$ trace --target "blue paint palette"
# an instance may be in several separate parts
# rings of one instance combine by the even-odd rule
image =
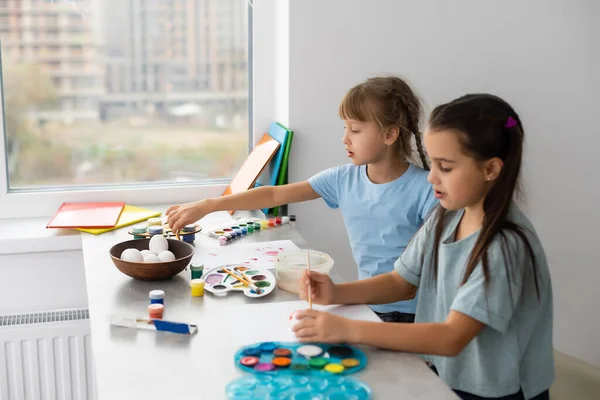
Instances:
[[[282,342],[263,342],[246,346],[237,351],[235,355],[235,364],[244,371],[254,374],[276,376],[301,376],[330,377],[350,375],[364,369],[367,363],[367,358],[364,352],[357,347],[345,345],[313,344]]]
[[[367,385],[355,379],[348,377],[341,377],[289,376],[252,375],[240,378],[229,383],[226,387],[227,398],[231,400],[261,400],[268,399],[311,400],[366,400],[371,398],[371,390]]]

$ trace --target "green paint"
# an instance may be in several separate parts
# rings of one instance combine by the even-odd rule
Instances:
[[[271,283],[267,281],[260,281],[258,282],[254,282],[254,285],[260,288],[270,287]]]
[[[309,363],[310,367],[318,369],[320,369],[322,368],[329,363],[329,360],[326,359],[322,357],[317,357],[309,360]]]
[[[260,271],[256,270],[250,270],[252,271],[248,271],[247,270],[246,275],[256,275],[260,273]]]

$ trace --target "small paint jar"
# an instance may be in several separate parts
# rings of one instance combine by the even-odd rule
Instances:
[[[269,225],[268,221],[267,220],[263,220],[260,222],[261,228],[262,229],[268,229]]]
[[[268,226],[270,227],[274,227],[275,225],[275,219],[271,218],[268,221]]]
[[[244,226],[240,228],[242,233],[242,235],[247,235],[248,231],[247,227]]]
[[[224,235],[223,235],[227,240],[228,241],[233,239],[233,235],[232,234],[228,232],[224,232]]]
[[[150,305],[151,304],[163,304],[164,306],[164,300],[165,294],[163,290],[153,290],[149,292]]]
[[[154,235],[160,234],[161,236],[164,232],[163,227],[161,226],[152,225],[148,227],[148,231],[151,236]]]
[[[247,227],[247,224],[245,223],[239,223],[239,227],[242,228]]]
[[[191,295],[194,297],[202,297],[204,294],[205,283],[204,279],[192,279],[190,283],[191,289]]]
[[[154,217],[148,219],[148,226],[161,226],[162,228],[162,221],[160,217]]]
[[[247,230],[249,234],[253,233],[254,229],[254,223],[251,223],[247,225]]]
[[[137,225],[132,228],[132,232],[135,240],[142,239],[144,239],[146,234],[148,230],[148,228],[147,224],[139,224],[141,225]]]
[[[261,228],[261,223],[259,222],[255,222],[254,225],[254,229],[255,231],[259,231]]]
[[[235,225],[231,226],[231,229],[235,231],[236,230],[240,229],[240,226],[238,225]]]
[[[203,264],[196,264],[192,263],[190,267],[191,275],[191,279],[199,279],[201,278],[203,274],[204,266]]]
[[[296,216],[294,215],[290,215],[289,217],[291,222],[295,222],[296,220]]]
[[[282,218],[280,217],[276,217],[275,220],[275,224],[277,225],[281,225],[282,223]]]
[[[290,217],[286,216],[283,216],[282,219],[282,223],[284,224],[288,224],[290,221]]]
[[[150,320],[151,319],[161,319],[163,318],[164,308],[164,304],[155,303],[153,304],[148,305],[148,311]]]
[[[228,240],[225,236],[220,236],[218,239],[220,245],[226,245]]]
[[[194,233],[190,233],[188,232],[193,232],[197,229],[195,224],[190,224],[185,226],[182,230],[183,232],[188,234],[182,235],[181,236],[182,240],[187,243],[193,243],[195,240],[195,235]]]
[[[242,236],[242,231],[239,227],[238,229],[235,229],[234,231],[236,234],[236,236]]]

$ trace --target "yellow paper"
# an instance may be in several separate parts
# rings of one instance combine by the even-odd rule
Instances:
[[[129,205],[125,205],[117,223],[114,227],[108,228],[87,229],[85,228],[74,228],[80,231],[92,234],[97,235],[114,230],[119,228],[137,223],[148,219],[153,217],[157,217],[161,215],[161,212],[157,212],[139,207]]]

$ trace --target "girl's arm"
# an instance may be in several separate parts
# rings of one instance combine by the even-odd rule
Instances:
[[[388,273],[383,274],[367,279],[346,283],[336,285],[333,298],[330,304],[385,304],[415,298],[417,287],[406,280],[396,272],[393,271]]]
[[[204,199],[196,202],[172,206],[165,212],[168,218],[167,222],[174,232],[178,232],[186,225],[197,221],[209,213],[217,211],[236,210],[252,210],[264,208],[271,208],[280,205],[315,199],[321,196],[314,190],[307,180],[299,183],[277,186],[265,186],[249,190],[240,193],[214,198]]]
[[[320,197],[306,180],[302,182],[277,186],[264,186],[239,193],[205,200],[208,208],[211,212],[229,210],[254,210],[264,208],[270,208],[284,204],[288,204],[316,199]]]
[[[438,355],[452,357],[458,355],[477,334],[482,330],[485,325],[479,321],[459,312],[451,310],[445,322],[441,323],[416,323],[412,324],[384,323],[348,320],[351,325],[348,330],[348,341],[352,343],[364,344],[376,347],[415,353]]]
[[[329,313],[312,309],[298,312],[296,318],[301,320],[293,328],[298,338],[303,342],[346,343],[362,344],[385,349],[425,354],[432,354],[450,357],[458,355],[481,330],[485,325],[479,321],[457,311],[452,310],[444,323],[385,323],[353,320]]]

